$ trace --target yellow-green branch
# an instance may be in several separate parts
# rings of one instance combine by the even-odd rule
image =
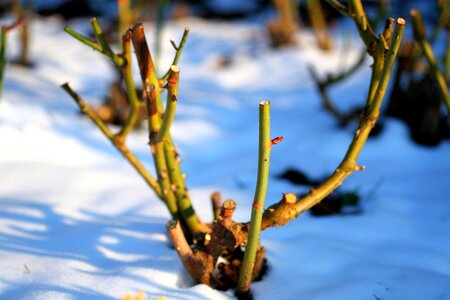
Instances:
[[[123,142],[121,139],[117,139],[113,132],[109,128],[96,114],[88,105],[76,92],[72,90],[68,83],[66,83],[61,86],[72,98],[78,105],[82,113],[89,117],[91,120],[110,141],[122,155],[134,168],[138,173],[155,193],[159,198],[162,198],[162,192],[158,183],[153,177],[145,168],[139,160],[129,149]]]
[[[381,102],[384,96],[389,79],[393,64],[398,52],[406,23],[404,19],[398,18],[389,46],[389,51],[386,53],[385,62],[378,81],[376,92],[374,98],[370,99],[369,94],[366,103],[366,107],[361,120],[360,126],[356,132],[347,152],[342,162],[331,176],[322,184],[319,187],[311,189],[309,194],[299,201],[294,203],[291,201],[288,203],[284,200],[274,204],[265,212],[263,217],[262,230],[272,226],[283,226],[302,213],[318,203],[338,187],[351,174],[355,171],[363,170],[365,168],[357,165],[357,159],[368,137],[371,130],[378,119]]]
[[[176,51],[174,58],[171,65],[178,65],[179,60],[181,56],[185,44],[190,30],[189,27],[186,27],[184,31],[183,35],[180,42],[178,46],[177,47],[173,41],[171,41],[171,42]],[[165,82],[167,79],[169,75],[170,71],[170,68],[160,79],[161,82]]]

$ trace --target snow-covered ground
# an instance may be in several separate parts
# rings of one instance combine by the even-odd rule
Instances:
[[[116,299],[126,294],[144,291],[149,299],[164,296],[170,299],[233,299],[233,291],[219,292],[202,285],[192,285],[165,233],[165,224],[169,218],[167,211],[142,180],[88,119],[81,117],[75,104],[58,86],[67,81],[92,105],[101,103],[114,74],[107,60],[62,32],[64,24],[55,19],[35,20],[32,26],[32,56],[36,66],[32,71],[8,64],[0,110],[0,299]],[[333,171],[340,161],[353,135],[353,128],[337,128],[335,120],[322,107],[306,67],[311,63],[322,73],[347,65],[358,57],[361,46],[354,37],[354,47],[343,49],[351,25],[333,30],[337,50],[326,55],[315,47],[311,33],[305,30],[300,33],[298,46],[276,50],[268,48],[262,24],[206,22],[196,18],[168,24],[164,34],[165,53],[161,60],[161,70],[169,66],[173,52],[168,39],[178,40],[186,25],[192,29],[180,62],[181,76],[179,106],[172,133],[183,158],[183,167],[196,209],[205,221],[212,221],[209,194],[219,190],[225,198],[233,198],[238,204],[236,220],[248,220],[256,180],[258,127],[258,102],[265,98],[272,102],[272,136],[284,135],[285,140],[273,149],[267,204],[278,201],[283,192],[305,192],[301,188],[279,180],[275,176],[289,167],[300,168],[313,177],[320,177]],[[314,218],[305,214],[285,227],[270,229],[262,233],[262,244],[266,247],[270,270],[264,280],[253,284],[251,289],[257,299],[450,299],[450,142],[444,142],[435,148],[420,147],[410,141],[406,127],[397,120],[385,119],[383,133],[367,142],[359,160],[366,170],[352,175],[343,185],[348,190],[359,190],[363,214]],[[363,103],[371,70],[367,65],[331,93],[342,110]],[[129,145],[142,161],[153,171],[145,131],[131,133]],[[16,33],[9,35],[8,57],[13,58],[17,52]],[[88,19],[72,25],[87,32]],[[147,26],[148,39],[152,41],[152,28]]]

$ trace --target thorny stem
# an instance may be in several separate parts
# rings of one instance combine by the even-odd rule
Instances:
[[[272,226],[281,226],[286,224],[299,215],[313,206],[318,203],[340,185],[351,173],[364,169],[363,167],[357,166],[356,161],[368,136],[376,121],[379,115],[379,110],[389,79],[393,64],[398,52],[406,23],[404,19],[398,18],[389,46],[389,50],[386,54],[385,63],[383,67],[377,89],[374,97],[372,100],[368,98],[366,102],[366,108],[359,127],[347,152],[343,160],[333,174],[322,184],[319,187],[311,189],[310,193],[302,199],[294,204],[286,205],[283,200],[273,205],[264,213],[262,230]]]
[[[92,18],[91,21],[91,25],[94,33],[98,42],[102,48],[103,53],[107,56],[113,61],[115,65],[119,66],[123,66],[126,63],[123,58],[120,57],[115,54],[110,47],[105,37],[98,21],[96,18]]]
[[[70,27],[69,26],[65,26],[64,29],[64,31],[82,43],[103,54],[104,54],[102,47],[95,41],[93,41],[77,32]]]
[[[178,46],[177,47],[173,41],[171,41],[176,51],[174,58],[171,65],[178,65],[179,60],[188,36],[190,30],[189,27],[186,27],[184,31],[183,35],[180,42]],[[170,69],[160,78],[160,82],[165,82],[167,79],[169,75],[170,71]]]
[[[120,131],[116,136],[119,139],[124,140],[128,134],[133,128],[137,121],[138,115],[139,99],[137,95],[132,73],[131,56],[130,33],[128,32],[123,35],[122,42],[123,51],[122,55],[118,55],[113,52],[106,40],[104,36],[101,28],[96,18],[92,18],[91,23],[95,36],[96,34],[97,41],[92,41],[75,31],[69,27],[65,27],[65,31],[78,40],[103,54],[108,57],[119,70],[121,70],[128,93],[130,104],[130,111],[126,121]]]
[[[376,42],[377,38],[374,33],[371,27],[363,7],[361,0],[350,0],[349,5],[352,15],[351,15],[357,27],[361,37],[366,45],[369,51],[371,51],[372,43]]]
[[[154,63],[150,52],[148,46],[145,36],[143,25],[142,23],[136,23],[129,29],[140,71],[143,87],[149,84],[153,86],[154,91],[156,99],[156,106],[160,119],[163,112],[163,109],[161,97],[161,85],[156,74]]]
[[[371,81],[370,81],[368,101],[370,102],[374,99],[378,86],[382,70],[385,63],[385,53],[388,49],[385,48],[390,41],[392,35],[392,31],[394,27],[395,20],[389,17],[386,21],[385,27],[383,33],[379,35],[380,39],[378,39],[379,43],[378,42],[378,47],[373,47],[378,50],[372,52],[372,56],[374,60],[372,67]]]
[[[155,143],[163,143],[164,152],[170,179],[171,184],[171,188],[175,195],[177,201],[178,209],[186,223],[191,233],[204,232],[209,232],[208,228],[201,223],[191,203],[189,195],[184,180],[179,163],[179,159],[177,151],[174,146],[169,132],[174,118],[178,97],[179,68],[174,65],[170,67],[171,72],[169,74],[167,81],[167,99],[164,116],[160,129],[155,138]]]
[[[151,151],[155,165],[159,182],[162,192],[162,198],[168,207],[173,219],[178,219],[178,209],[176,199],[171,185],[167,163],[164,151],[164,144],[156,141],[156,137],[161,127],[161,115],[162,111],[161,96],[161,88],[156,75],[152,58],[148,48],[142,24],[139,23],[132,26],[129,30],[135,51],[140,71],[142,81],[145,91],[145,96],[147,103],[148,119],[149,141]]]
[[[239,292],[245,292],[249,290],[257,251],[259,247],[259,234],[261,229],[261,225],[264,205],[268,183],[268,179],[270,162],[270,155],[272,144],[270,137],[270,101],[261,101],[259,105],[259,144],[258,167],[258,171],[256,187],[252,210],[248,240],[240,273],[237,290]]]
[[[429,64],[432,75],[436,81],[438,85],[441,97],[441,98],[446,105],[449,112],[450,112],[450,97],[448,91],[448,89],[444,75],[440,72],[432,49],[429,43],[426,38],[426,30],[421,17],[419,10],[413,8],[410,12],[411,19],[413,24],[413,28],[414,34],[415,39],[420,46],[425,57]]]
[[[156,137],[156,142],[158,143],[163,141],[168,136],[170,128],[173,122],[175,115],[176,108],[178,100],[178,91],[179,75],[180,69],[176,65],[172,65],[170,69],[169,75],[167,81],[167,98],[164,116],[161,127]]]
[[[153,85],[147,85],[145,88],[145,97],[147,104],[148,118],[149,140],[150,149],[153,156],[159,184],[162,191],[162,198],[168,207],[173,219],[178,219],[178,209],[176,199],[173,191],[171,185],[168,168],[164,151],[164,144],[160,142],[155,142],[155,136],[160,131],[161,121],[156,108],[156,97]]]
[[[373,98],[377,88],[380,76],[384,63],[385,50],[385,45],[374,33],[374,31],[369,22],[363,7],[361,0],[350,0],[348,4],[348,8],[343,5],[338,1],[325,0],[330,4],[344,14],[350,16],[353,20],[363,41],[366,46],[368,53],[373,57],[374,61],[372,68],[372,73],[369,91],[369,102]],[[392,20],[389,19],[386,24],[382,39],[387,43],[390,36],[390,31],[392,28]]]
[[[125,84],[128,92],[129,97],[130,111],[128,115],[127,119],[125,123],[118,134],[117,137],[124,139],[134,127],[138,119],[139,98],[138,97],[133,78],[131,60],[131,54],[130,35],[128,31],[123,37],[122,45],[123,47],[123,52],[122,56],[125,61],[125,65],[122,67],[122,71],[124,79]]]
[[[101,27],[97,19],[92,17],[91,21],[91,25],[93,32],[105,55],[112,57],[113,53],[113,52],[108,43],[104,35]]]
[[[372,68],[371,79],[369,87],[368,98],[369,102],[373,100],[378,87],[378,86],[382,69],[384,64],[384,55],[377,55],[373,57],[373,63]]]
[[[373,54],[370,52],[374,51],[373,47],[378,43],[377,40],[378,40],[369,22],[363,7],[361,0],[349,0],[348,7],[344,5],[337,0],[325,0],[342,14],[348,16],[352,18],[365,45],[370,54]]]
[[[392,38],[390,42],[389,49],[387,53],[385,58],[385,62],[380,76],[380,80],[378,86],[377,91],[374,98],[371,102],[368,109],[370,114],[374,117],[378,118],[380,106],[384,96],[389,80],[393,65],[397,56],[398,51],[401,43],[405,25],[406,25],[406,20],[399,18],[393,33]]]
[[[174,110],[175,106],[169,109],[169,116],[167,116],[165,122],[161,117],[163,110],[161,99],[161,86],[156,74],[153,61],[145,38],[143,25],[140,23],[134,25],[130,28],[130,32],[139,66],[143,85],[151,90],[147,91],[147,95],[151,96],[149,104],[149,119],[150,143],[159,179],[166,198],[166,203],[170,205],[172,213],[179,212],[193,234],[204,229],[205,225],[200,221],[193,208],[186,189],[183,177],[173,142],[168,132],[170,127],[171,122],[170,110]],[[177,81],[171,87],[168,83],[169,92],[168,94],[169,100],[173,100],[173,96],[176,92],[178,79],[174,79],[178,72],[173,72],[173,80]],[[162,128],[162,125],[167,126],[167,129]],[[164,132],[159,136],[160,131]]]
[[[73,99],[78,105],[83,113],[88,116],[91,120],[110,141],[116,148],[133,167],[160,199],[162,195],[161,189],[157,181],[153,177],[145,168],[141,163],[137,157],[131,152],[121,139],[117,139],[114,134],[109,128],[96,114],[88,105],[83,99],[81,99],[76,92],[72,90],[68,83],[66,83],[61,86]]]
[[[126,63],[123,58],[113,53],[106,40],[104,36],[100,26],[96,18],[91,18],[91,24],[97,39],[97,41],[93,41],[86,37],[75,31],[71,28],[67,26],[63,30],[82,43],[99,52],[110,58],[116,66],[121,67]]]
[[[343,160],[334,174],[329,177],[320,187],[313,189],[309,195],[296,203],[295,207],[298,214],[299,214],[310,208],[319,202],[334,189],[341,184],[346,177],[355,171],[363,169],[356,165],[356,161],[368,136],[376,121],[379,115],[379,110],[387,85],[394,61],[398,52],[404,29],[406,23],[403,19],[399,18],[397,22],[385,61],[385,63],[378,86],[375,98],[370,103],[361,121],[360,127],[357,131],[351,144]]]
[[[191,233],[204,232],[208,232],[209,230],[199,219],[193,207],[188,193],[180,166],[180,162],[178,154],[170,135],[170,128],[173,122],[178,99],[179,68],[174,65],[170,67],[171,72],[169,74],[167,81],[167,99],[164,116],[160,129],[155,138],[155,143],[163,143],[164,151],[171,184],[171,188],[175,195],[177,201],[178,209],[182,216]]]
[[[184,178],[180,166],[180,160],[176,149],[170,135],[170,128],[173,122],[178,99],[179,68],[172,64],[167,81],[167,99],[164,116],[160,129],[155,138],[155,143],[163,143],[165,157],[169,174],[172,190],[175,194],[179,211],[190,231],[193,234],[200,232],[210,232],[209,228],[200,221],[191,203],[189,193],[186,187]]]
[[[186,224],[190,232],[193,234],[201,232],[205,233],[210,232],[210,228],[203,223],[201,221],[195,211],[190,199],[190,196],[185,183],[184,175],[181,170],[180,165],[180,160],[177,151],[173,145],[173,142],[169,135],[169,140],[164,143],[164,151],[167,164],[168,165],[169,175],[171,182],[171,187],[175,194],[177,201],[178,209]]]

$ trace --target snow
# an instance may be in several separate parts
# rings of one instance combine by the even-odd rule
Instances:
[[[165,224],[169,219],[168,211],[89,120],[80,116],[77,107],[58,86],[67,81],[92,105],[100,104],[114,75],[106,60],[63,32],[64,24],[56,19],[34,20],[32,27],[32,56],[37,65],[30,71],[10,64],[6,68],[4,92],[0,104],[0,299],[116,299],[126,294],[144,291],[149,299],[164,296],[170,299],[231,299],[234,293],[216,291],[204,285],[192,285],[165,233]],[[323,110],[306,67],[311,63],[322,74],[344,64],[348,65],[358,58],[361,47],[355,38],[350,41],[356,46],[344,55],[342,48],[348,28],[335,28],[333,34],[338,49],[328,55],[314,47],[312,34],[305,29],[300,32],[299,45],[279,50],[269,49],[262,25],[251,22],[212,22],[191,18],[167,25],[163,40],[179,39],[185,26],[190,26],[191,32],[180,62],[181,74],[179,106],[172,132],[183,159],[183,167],[195,206],[203,220],[212,221],[209,194],[215,191],[238,202],[237,221],[248,221],[256,179],[257,159],[258,102],[265,98],[272,102],[272,136],[284,135],[285,140],[273,149],[267,204],[278,201],[282,192],[304,192],[303,188],[279,180],[275,177],[288,167],[300,168],[313,177],[320,177],[333,171],[342,158],[353,135],[353,128],[337,128],[335,119]],[[272,228],[262,233],[262,243],[266,248],[270,270],[264,280],[253,284],[251,289],[257,299],[450,299],[450,207],[448,201],[450,174],[450,144],[447,140],[435,148],[420,147],[412,143],[405,125],[393,119],[384,119],[384,130],[380,136],[367,142],[359,160],[366,170],[352,175],[343,185],[346,190],[358,190],[362,197],[363,214],[314,218],[306,214],[282,228]],[[331,94],[342,109],[350,109],[364,99],[368,82],[370,62]],[[146,132],[132,132],[128,142],[135,153],[153,173]],[[163,71],[170,63],[173,52],[167,41],[161,61]],[[12,32],[7,56],[11,58],[17,53],[17,36]],[[146,25],[149,41],[153,30],[152,25]],[[224,58],[229,64],[219,67]]]

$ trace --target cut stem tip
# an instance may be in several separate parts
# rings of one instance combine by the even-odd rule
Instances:
[[[297,198],[295,194],[291,193],[287,193],[283,194],[283,200],[284,200],[286,204],[295,204],[297,200]]]
[[[397,24],[402,26],[406,25],[406,20],[402,18],[398,18],[397,20]]]

